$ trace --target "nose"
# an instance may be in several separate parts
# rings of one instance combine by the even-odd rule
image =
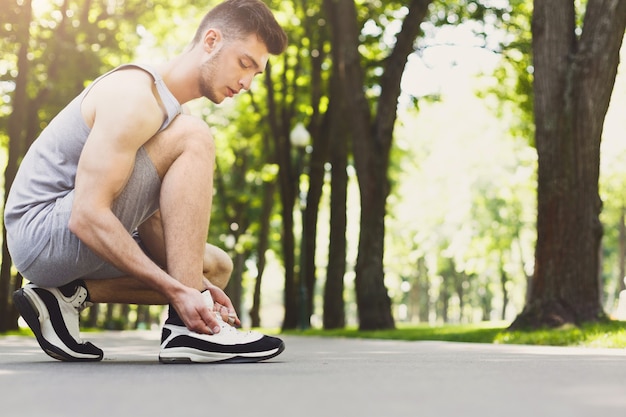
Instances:
[[[245,90],[249,90],[251,86],[254,75],[246,75],[240,79],[239,83],[242,89]]]

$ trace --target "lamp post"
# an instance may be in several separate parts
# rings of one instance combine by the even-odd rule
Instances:
[[[306,203],[306,198],[301,190],[301,184],[300,177],[303,172],[303,155],[310,142],[310,134],[302,123],[298,122],[290,133],[290,142],[297,150],[296,167],[297,181],[298,201],[300,208],[301,223],[300,232],[300,243],[299,266],[298,280],[299,296],[299,309],[298,328],[305,329],[309,327],[308,309],[307,302],[307,289],[305,280],[306,276],[305,271],[304,246],[304,227]]]

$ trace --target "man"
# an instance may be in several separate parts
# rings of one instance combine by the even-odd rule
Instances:
[[[212,183],[215,153],[214,141],[205,122],[182,112],[182,104],[203,96],[216,103],[249,88],[253,78],[265,69],[270,54],[281,54],[286,47],[287,37],[266,5],[259,0],[228,0],[215,7],[204,17],[188,49],[170,61],[157,67],[134,65],[122,66],[98,78],[54,118],[29,150],[22,163],[7,200],[5,220],[9,248],[16,268],[31,282],[14,294],[15,305],[33,331],[42,349],[53,358],[65,361],[101,361],[104,352],[79,338],[78,313],[92,303],[169,304],[168,317],[163,328],[159,360],[164,363],[185,362],[255,362],[276,356],[285,348],[282,340],[253,332],[240,332],[232,326],[240,323],[229,299],[223,291],[233,267],[225,252],[206,243],[213,192]]]

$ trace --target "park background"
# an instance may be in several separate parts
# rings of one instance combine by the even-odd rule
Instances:
[[[306,327],[384,329],[403,323],[472,323],[488,321],[511,323],[537,298],[548,304],[575,304],[556,322],[537,320],[536,325],[578,324],[607,316],[576,311],[577,300],[597,305],[594,311],[618,316],[619,293],[624,290],[624,215],[626,75],[621,65],[614,84],[610,76],[598,81],[612,90],[601,139],[600,157],[586,156],[591,165],[599,159],[598,193],[603,203],[599,217],[604,230],[600,249],[572,256],[546,278],[565,291],[532,295],[537,245],[538,151],[533,109],[532,0],[391,1],[267,1],[291,39],[286,54],[271,59],[267,72],[256,80],[250,93],[216,107],[205,100],[190,103],[191,112],[206,119],[214,132],[218,148],[213,215],[208,240],[228,250],[236,266],[228,291],[246,325],[293,329]],[[28,145],[65,104],[99,74],[126,62],[159,63],[180,53],[191,38],[199,19],[215,2],[107,0],[0,0],[0,134],[7,185]],[[83,325],[122,329],[158,325],[160,307],[104,305],[86,311]],[[602,41],[602,32],[584,20],[591,9],[606,13],[604,1],[556,1],[549,15],[557,28],[558,8],[576,15],[568,28],[577,43]],[[0,280],[0,331],[15,328],[18,322],[9,295],[22,284],[4,247]],[[624,15],[617,12],[613,39],[624,36]],[[557,234],[557,245],[565,247],[574,243]],[[591,68],[605,62],[594,56],[585,65]],[[576,263],[599,265],[593,273]]]

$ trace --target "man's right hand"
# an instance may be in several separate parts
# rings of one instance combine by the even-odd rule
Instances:
[[[197,333],[206,334],[218,334],[221,328],[214,311],[210,310],[205,298],[200,291],[189,287],[185,287],[176,291],[176,294],[170,301],[181,319],[188,329]]]

